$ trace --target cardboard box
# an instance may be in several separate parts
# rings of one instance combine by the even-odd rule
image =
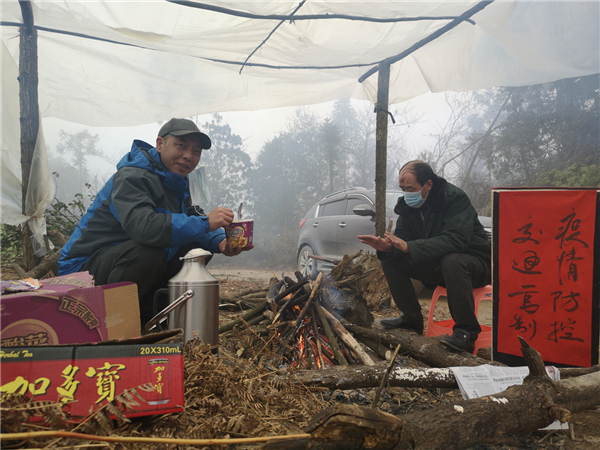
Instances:
[[[173,341],[173,337],[182,334],[180,329],[140,337],[129,340],[70,346],[48,346],[9,348],[0,350],[2,370],[0,374],[1,393],[27,394],[34,401],[64,402],[63,410],[74,420],[84,417],[111,401],[127,390],[149,383],[155,386],[156,390],[152,392],[137,391],[147,402],[139,401],[140,406],[124,413],[128,417],[133,417],[182,411],[184,407],[183,382],[183,364],[182,343],[163,343]]]
[[[86,271],[61,277],[42,280],[43,286],[37,290],[7,295],[3,295],[0,299],[1,322],[0,335],[2,348],[27,346],[69,344],[94,342],[135,337],[141,334],[137,285],[128,282],[94,287],[92,278]]]

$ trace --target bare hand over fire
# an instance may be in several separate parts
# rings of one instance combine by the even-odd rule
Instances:
[[[395,247],[402,251],[406,253],[409,252],[407,242],[401,239],[389,232],[386,232],[383,238],[375,236],[365,235],[359,235],[358,237],[361,242],[368,245],[372,247],[377,251],[390,252],[392,251],[392,247]]]
[[[385,239],[380,237],[368,235],[359,235],[358,238],[361,242],[368,245],[372,247],[378,251],[388,252],[392,250],[391,243]]]
[[[409,248],[407,242],[387,231],[384,235],[386,240],[390,243],[395,247],[402,251],[402,252],[407,253],[409,252]]]

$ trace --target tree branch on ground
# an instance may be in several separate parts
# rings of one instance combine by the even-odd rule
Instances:
[[[600,372],[595,372],[575,378],[553,382],[546,374],[540,355],[522,339],[522,352],[528,355],[527,361],[530,366],[530,374],[521,385],[513,386],[501,393],[424,410],[398,417],[368,408],[352,405],[337,404],[314,416],[309,423],[305,431],[311,433],[310,448],[325,448],[332,445],[378,449],[426,449],[430,448],[461,449],[487,442],[493,442],[506,435],[529,434],[549,425],[556,420],[567,422],[571,413],[594,408],[600,404]],[[285,448],[306,448],[306,442],[298,442],[299,446],[295,447],[288,442]],[[280,448],[276,442],[264,447],[269,449]]]

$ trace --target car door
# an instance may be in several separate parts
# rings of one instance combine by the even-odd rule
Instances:
[[[315,239],[315,244],[320,248],[314,248],[318,255],[327,258],[336,258],[339,252],[336,234],[340,221],[344,216],[346,201],[344,197],[325,202],[319,205],[317,216],[313,224]]]
[[[336,234],[338,258],[339,260],[345,254],[351,254],[355,253],[361,249],[365,251],[370,251],[374,254],[374,250],[369,246],[360,242],[357,237],[359,235],[375,235],[375,222],[374,218],[367,216],[360,216],[353,213],[353,208],[361,204],[366,204],[374,209],[373,203],[367,196],[360,194],[348,194],[344,215],[340,216],[337,225],[337,236]]]

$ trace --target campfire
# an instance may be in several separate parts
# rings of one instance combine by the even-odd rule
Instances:
[[[321,370],[331,366],[355,364],[374,365],[373,360],[347,330],[344,325],[345,319],[339,315],[338,311],[344,309],[343,305],[337,311],[331,302],[339,302],[341,295],[335,284],[327,275],[319,274],[316,280],[311,281],[296,273],[297,281],[285,276],[281,280],[276,277],[271,278],[268,290],[265,294],[265,300],[233,322],[220,328],[220,332],[233,330],[241,339],[238,355],[250,352],[262,358],[268,357],[269,364],[277,368],[291,366],[302,369]],[[370,314],[364,304],[365,316],[372,321]],[[351,310],[358,309],[352,306]]]

